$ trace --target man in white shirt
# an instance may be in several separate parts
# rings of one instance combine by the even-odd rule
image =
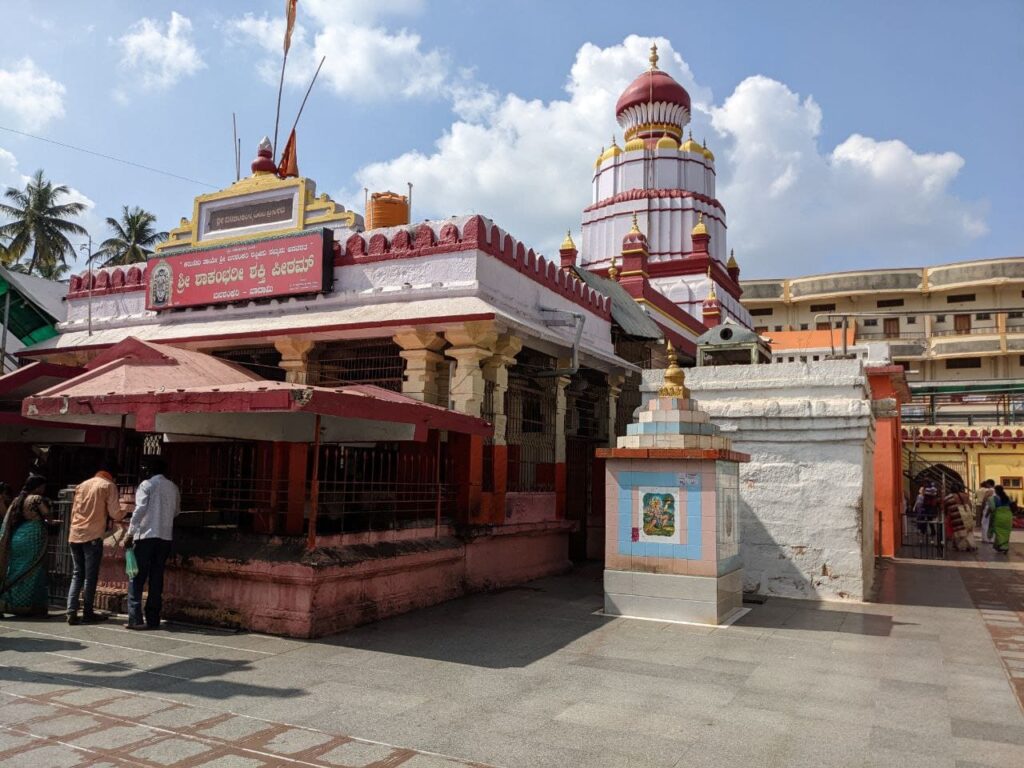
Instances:
[[[138,566],[138,573],[129,583],[128,599],[129,617],[127,628],[134,630],[158,629],[160,624],[164,571],[171,547],[174,518],[180,513],[180,495],[177,486],[165,476],[166,466],[163,458],[154,456],[147,459],[148,478],[139,485],[136,492],[135,508],[129,526],[126,547],[133,549]],[[143,614],[142,595],[148,580],[148,593]]]

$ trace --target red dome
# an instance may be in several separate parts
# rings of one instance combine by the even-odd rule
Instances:
[[[631,83],[618,99],[616,106],[616,115],[619,115],[630,107],[642,104],[663,102],[678,105],[684,108],[688,114],[691,110],[691,99],[686,90],[668,74],[660,70],[655,69],[644,72]]]

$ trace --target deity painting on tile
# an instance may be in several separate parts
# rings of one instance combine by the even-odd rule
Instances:
[[[670,488],[641,488],[639,494],[640,508],[640,541],[656,543],[680,543],[680,523],[678,515],[678,489]]]

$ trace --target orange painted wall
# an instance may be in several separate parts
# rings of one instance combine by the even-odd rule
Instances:
[[[904,500],[901,440],[901,419],[897,408],[895,415],[880,417],[876,421],[876,440],[874,460],[875,488],[875,556],[888,557],[896,556],[902,537],[901,523]],[[909,399],[905,376],[900,366],[880,366],[867,369],[872,400],[893,398],[902,403]]]

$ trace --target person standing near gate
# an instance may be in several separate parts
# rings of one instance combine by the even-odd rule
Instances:
[[[178,487],[165,476],[166,466],[162,457],[149,457],[146,463],[148,477],[138,487],[126,547],[133,550],[138,566],[138,574],[130,581],[128,594],[129,616],[126,628],[133,630],[158,629],[160,624],[164,571],[171,547],[174,518],[180,513],[180,496]],[[142,595],[148,580],[148,594],[143,612]]]
[[[111,521],[120,521],[127,513],[120,508],[118,490],[114,480],[115,468],[111,462],[104,460],[95,476],[79,484],[76,489],[72,505],[70,526],[68,539],[73,562],[73,572],[67,599],[67,623],[71,625],[96,623],[106,621],[108,616],[94,613],[95,594],[103,551],[103,541]],[[82,616],[80,621],[78,614],[80,599],[82,604]]]

